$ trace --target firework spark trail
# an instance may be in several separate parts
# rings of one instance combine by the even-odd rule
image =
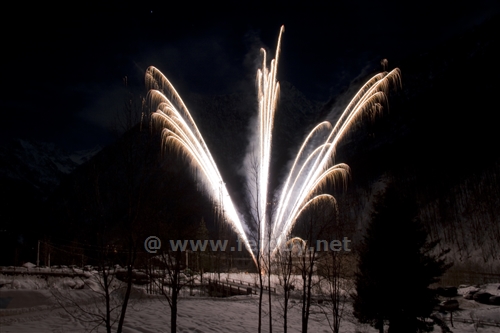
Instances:
[[[322,194],[316,195],[328,181],[344,180],[349,173],[349,167],[343,163],[331,166],[338,143],[345,133],[353,126],[363,113],[367,111],[380,112],[382,104],[386,102],[386,94],[391,84],[400,85],[400,72],[398,68],[390,72],[379,73],[371,78],[357,93],[345,109],[325,141],[314,149],[300,164],[304,150],[313,142],[313,138],[317,136],[322,127],[328,127],[329,123],[322,123],[315,127],[306,138],[295,160],[281,193],[273,226],[272,240],[277,240],[271,245],[273,253],[287,236],[298,217],[310,203],[326,197]],[[333,203],[335,198],[329,196]],[[299,171],[295,172],[298,167]]]
[[[149,91],[148,96],[151,105],[155,106],[156,110],[153,114],[153,120],[158,124],[163,127],[162,134],[164,144],[171,146],[183,153],[189,158],[194,169],[198,168],[203,174],[204,184],[212,199],[224,207],[224,212],[228,220],[236,231],[255,261],[254,255],[243,227],[242,223],[230,197],[219,171],[205,142],[187,108],[178,94],[172,85],[160,71],[154,67],[149,67],[146,72],[146,81]]]
[[[254,218],[260,226],[260,239],[264,241],[267,217],[267,208],[269,177],[269,170],[271,159],[272,133],[274,122],[274,116],[276,109],[280,86],[276,79],[280,49],[281,37],[284,30],[284,26],[282,26],[279,34],[275,58],[271,62],[269,70],[266,65],[266,53],[264,49],[261,49],[262,59],[262,68],[257,71],[258,106],[259,110],[258,136],[259,138],[259,152],[254,152],[258,157],[258,170],[256,174],[249,173],[250,178],[256,175],[258,187],[254,196],[257,200],[257,207],[255,207]],[[260,251],[263,251],[263,242],[260,241]],[[249,183],[253,183],[254,179],[248,179]]]
[[[266,52],[262,49],[262,68],[257,71],[257,83],[259,112],[257,136],[258,146],[253,146],[250,153],[258,158],[254,166],[258,169],[247,173],[249,190],[255,201],[254,219],[259,225],[260,248],[256,250],[262,253],[266,245],[274,253],[288,235],[300,214],[310,206],[319,201],[326,201],[336,208],[336,200],[332,195],[321,193],[321,189],[330,182],[346,181],[350,169],[345,163],[334,164],[335,151],[340,140],[365,113],[378,113],[386,102],[386,95],[390,85],[400,85],[400,72],[397,68],[392,71],[376,74],[365,83],[346,107],[334,127],[327,121],[318,124],[309,134],[300,148],[280,193],[275,213],[272,218],[270,239],[266,239],[265,232],[268,222],[268,199],[269,171],[271,160],[272,131],[279,92],[279,84],[276,79],[282,34],[284,30],[283,25],[280,30],[275,57],[267,68],[266,63]],[[202,171],[206,187],[213,200],[223,205],[228,219],[243,241],[255,261],[255,254],[251,249],[245,231],[215,163],[194,121],[182,100],[166,77],[154,67],[149,67],[146,74],[146,81],[150,91],[150,100],[157,110],[153,115],[153,119],[163,126],[163,141],[165,145],[170,145],[182,152],[191,160],[192,165]]]

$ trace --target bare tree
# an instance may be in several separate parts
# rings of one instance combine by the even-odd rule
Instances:
[[[329,226],[335,217],[332,213],[332,208],[335,209],[333,197],[325,196],[317,199],[307,207],[307,211],[300,216],[297,222],[296,227],[297,232],[303,235],[302,251],[299,255],[296,266],[300,273],[302,281],[301,310],[301,329],[302,333],[307,333],[308,329],[308,324],[312,299],[313,288],[317,283],[315,276],[317,267],[316,262],[318,258],[318,252],[317,241],[324,237]]]
[[[320,281],[321,294],[325,296],[325,302],[318,305],[325,315],[332,332],[337,333],[340,331],[340,325],[344,317],[346,303],[353,288],[353,281],[356,262],[352,251],[348,235],[352,234],[353,230],[341,220],[335,206],[331,206],[332,223],[328,223],[325,235],[328,239],[318,241],[317,246],[321,252],[317,262],[317,275]]]
[[[92,258],[97,259],[96,272],[89,277],[84,277],[80,276],[80,283],[75,283],[74,289],[84,288],[88,291],[89,299],[83,303],[74,290],[67,290],[51,289],[51,293],[60,306],[69,314],[78,321],[87,323],[92,325],[91,331],[100,326],[105,326],[106,332],[111,333],[114,327],[122,315],[124,289],[126,291],[126,285],[117,278],[117,268],[112,265],[110,260],[106,260],[111,258],[110,252],[114,252],[114,248],[110,246],[99,250],[99,258]],[[120,332],[117,327],[116,332]]]
[[[195,279],[195,276],[191,274],[187,275],[183,273],[186,267],[185,262],[187,253],[180,250],[174,251],[168,247],[165,248],[168,249],[160,254],[149,259],[152,261],[149,267],[148,274],[158,293],[165,297],[170,308],[170,331],[173,333],[177,332],[178,303],[181,290],[187,286],[191,286]]]
[[[247,188],[247,193],[249,194],[251,215],[256,229],[254,232],[254,244],[256,244],[256,260],[258,279],[259,292],[258,311],[258,325],[257,332],[261,333],[262,325],[262,308],[264,285],[263,277],[264,263],[264,258],[263,245],[264,240],[261,233],[261,227],[265,222],[263,219],[264,213],[259,203],[260,192],[259,175],[259,163],[255,154],[252,154],[249,159],[249,167],[247,171],[251,174],[248,176],[249,182],[246,184]]]
[[[272,333],[272,294],[271,279],[273,268],[274,260],[271,247],[272,239],[272,221],[274,210],[274,206],[273,202],[269,202],[265,207],[266,211],[266,219],[265,223],[266,231],[266,237],[264,246],[265,248],[265,258],[263,252],[263,261],[264,267],[267,277],[268,303],[269,333]]]
[[[321,293],[325,296],[327,301],[319,305],[327,320],[331,330],[335,333],[340,332],[340,326],[345,314],[346,305],[353,288],[353,281],[352,283],[353,273],[351,267],[353,259],[351,255],[343,250],[339,251],[329,251],[319,258],[318,263],[318,275],[321,280]]]
[[[151,223],[146,227],[150,235],[154,235],[163,241],[160,252],[148,255],[144,265],[150,280],[150,291],[162,294],[170,310],[170,326],[171,332],[177,332],[178,304],[182,289],[192,286],[197,276],[190,267],[197,266],[197,260],[189,261],[187,248],[189,241],[197,237],[197,233],[204,209],[209,205],[207,200],[201,192],[196,191],[195,183],[186,167],[186,162],[179,159],[173,155],[164,155],[162,159],[169,159],[167,163],[163,163],[162,176],[166,181],[156,184],[158,196],[163,198],[160,205],[156,207]],[[208,232],[205,236],[200,235],[200,238],[208,238]]]
[[[96,300],[100,300],[102,305],[93,310],[87,310],[75,302],[65,298],[88,317],[106,327],[106,331],[111,332],[116,326],[116,332],[122,332],[136,274],[138,251],[144,240],[143,228],[152,218],[150,207],[152,194],[150,185],[154,183],[151,173],[151,165],[158,155],[153,136],[149,127],[148,114],[140,97],[135,97],[130,91],[126,96],[125,107],[116,122],[116,142],[102,150],[86,167],[84,177],[77,179],[74,189],[75,196],[73,204],[68,202],[65,212],[74,226],[86,225],[85,230],[78,229],[80,242],[85,243],[85,255],[98,272],[94,277]]]
[[[316,250],[313,246],[311,250],[306,249],[301,255],[299,264],[302,281],[301,314],[301,333],[307,333],[308,327],[308,323],[310,312],[312,292],[313,277],[314,271],[314,267],[316,255]]]
[[[93,183],[92,188],[94,192],[87,200],[87,208],[93,212],[95,239],[92,246],[86,249],[86,255],[92,263],[96,273],[89,278],[81,276],[82,284],[94,294],[89,303],[85,305],[71,293],[54,290],[53,294],[63,309],[75,318],[81,321],[95,324],[94,328],[102,325],[106,328],[106,332],[111,333],[116,326],[116,333],[122,332],[127,309],[132,288],[132,277],[134,264],[137,254],[137,248],[134,244],[134,240],[128,233],[134,230],[127,231],[124,236],[120,229],[108,223],[110,210],[106,205],[103,197],[100,173],[99,168],[93,167],[93,174],[89,177]]]
[[[275,259],[276,270],[277,272],[280,285],[283,291],[283,300],[280,304],[283,312],[283,332],[286,333],[288,326],[288,314],[291,292],[295,289],[294,282],[295,284],[294,273],[294,259],[296,258],[298,251],[294,247],[294,242],[296,239],[291,238],[285,245],[276,250]]]

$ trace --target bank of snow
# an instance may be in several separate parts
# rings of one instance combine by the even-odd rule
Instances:
[[[34,276],[0,275],[0,316],[1,333],[42,332],[70,332],[74,333],[87,332],[96,326],[95,314],[102,310],[102,301],[92,289],[98,286],[90,284],[80,286],[81,278],[57,277],[40,278]],[[214,298],[199,296],[192,297],[187,293],[179,300],[178,321],[178,332],[256,332],[258,320],[258,296],[238,296],[226,298]],[[170,308],[164,298],[145,294],[141,289],[136,289],[127,312],[124,333],[170,331]],[[454,325],[453,332],[463,333],[474,332],[491,333],[498,332],[498,327],[476,325],[481,321],[500,322],[500,307],[482,304],[459,297],[461,310],[454,313]],[[328,320],[324,313],[325,309],[316,303],[311,306],[311,316],[309,322],[309,332],[331,332]],[[351,305],[347,302],[341,332],[347,333],[378,332],[369,326],[359,324],[352,315]],[[288,332],[301,332],[301,310],[299,300],[291,300],[288,321]],[[278,295],[273,296],[272,316],[274,332],[283,332],[283,326],[281,299],[278,286]],[[269,332],[269,323],[267,295],[264,296],[262,332]],[[231,274],[230,278],[241,280],[253,283],[256,277],[250,274]],[[500,293],[498,283],[484,286],[489,292]],[[458,322],[462,320],[475,320],[474,324]],[[94,332],[105,332],[104,327],[100,326]],[[442,318],[448,318],[449,314],[442,314]],[[439,327],[435,327],[436,332],[440,331]],[[61,307],[61,303],[65,305],[65,309]],[[222,280],[227,276],[221,275]]]

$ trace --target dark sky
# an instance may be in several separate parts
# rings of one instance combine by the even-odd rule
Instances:
[[[38,4],[35,8],[23,3],[4,11],[5,18],[11,18],[9,25],[3,24],[3,77],[2,110],[5,115],[1,124],[2,143],[13,137],[55,142],[70,150],[90,148],[113,140],[109,130],[116,125],[116,116],[123,108],[126,96],[123,79],[127,75],[130,88],[136,95],[145,94],[144,71],[150,64],[158,67],[172,82],[187,102],[190,94],[223,94],[253,89],[255,71],[259,62],[258,49],[265,46],[273,57],[280,25],[285,25],[278,78],[290,82],[312,99],[325,101],[366,71],[372,71],[382,58],[387,58],[390,65],[409,55],[425,51],[460,32],[471,28],[500,10],[498,2],[486,0],[470,1],[466,4],[454,1],[380,1],[349,1],[332,1],[322,5],[309,1],[294,6],[286,2],[236,2],[225,7],[216,7],[213,2],[201,5],[187,1],[177,4],[165,1],[74,2],[63,5]]]

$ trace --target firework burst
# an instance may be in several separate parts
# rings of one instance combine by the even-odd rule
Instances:
[[[268,215],[268,201],[269,169],[271,161],[272,137],[274,119],[279,93],[279,84],[276,80],[281,39],[285,27],[281,27],[279,35],[275,57],[267,68],[266,52],[261,49],[262,65],[257,72],[257,85],[259,114],[256,141],[250,150],[252,155],[257,159],[254,165],[258,169],[253,175],[254,179],[248,179],[248,183],[256,184],[248,187],[255,201],[254,219],[259,222],[258,231],[261,242],[258,251],[262,252],[266,244],[273,253],[285,241],[299,215],[315,202],[324,201],[336,205],[335,197],[321,192],[328,183],[345,183],[350,168],[344,163],[334,164],[334,156],[338,143],[342,138],[366,112],[378,113],[385,103],[388,90],[392,85],[400,86],[400,73],[399,69],[374,75],[363,85],[344,110],[334,125],[327,121],[320,123],[308,134],[299,150],[285,181],[276,197],[277,206],[274,214]],[[252,250],[240,215],[235,208],[218,169],[207,146],[190,113],[181,98],[167,78],[156,67],[148,67],[146,74],[146,83],[149,89],[149,100],[154,109],[153,120],[162,127],[163,144],[175,148],[189,159],[194,170],[200,170],[206,191],[217,204],[223,206],[227,220],[238,234],[255,261],[255,254]],[[265,231],[268,217],[272,219],[267,239]]]

